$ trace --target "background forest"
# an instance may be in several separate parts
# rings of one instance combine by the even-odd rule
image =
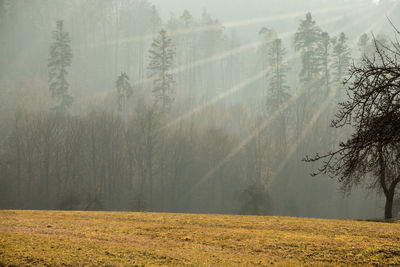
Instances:
[[[346,98],[344,82],[350,65],[366,54],[373,54],[373,35],[382,43],[390,42],[394,35],[388,19],[400,26],[400,2],[388,0],[377,3],[367,0],[254,1],[244,7],[244,1],[209,1],[91,0],[0,0],[0,208],[118,210],[301,216],[331,218],[361,218],[382,216],[382,199],[372,186],[353,188],[351,194],[344,193],[335,179],[308,175],[318,166],[301,161],[307,155],[334,148],[340,139],[351,134],[351,129],[333,129],[329,127],[339,103]]]

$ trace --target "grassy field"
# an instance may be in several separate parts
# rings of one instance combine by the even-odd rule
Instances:
[[[93,212],[36,211],[0,211],[0,265],[49,266],[72,265],[112,265],[134,266],[139,265],[177,265],[208,266],[279,265],[284,266],[313,265],[400,265],[400,222],[387,223],[346,220],[331,220],[279,217],[270,217],[145,213]]]

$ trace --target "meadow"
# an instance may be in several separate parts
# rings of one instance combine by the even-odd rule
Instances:
[[[400,221],[383,222],[373,221],[315,219],[307,218],[273,217],[226,215],[175,214],[157,213],[58,211],[17,211],[5,210],[0,212],[0,266],[149,266],[181,265],[202,266],[258,266],[272,265],[283,266],[314,265],[318,266],[343,265],[364,265],[375,266],[400,265]]]

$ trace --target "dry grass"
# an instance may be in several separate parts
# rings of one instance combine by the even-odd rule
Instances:
[[[0,265],[49,266],[72,265],[112,265],[134,266],[139,265],[189,265],[196,266],[213,265],[218,266],[273,265],[291,266],[304,265],[400,265],[400,222],[387,223],[345,220],[329,220],[282,217],[265,217],[213,215],[100,212],[27,211],[0,211]]]

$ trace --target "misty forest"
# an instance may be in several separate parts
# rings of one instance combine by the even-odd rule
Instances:
[[[399,106],[400,78],[400,2],[395,0],[310,0],[304,1],[282,0],[224,1],[129,0],[0,0],[0,209],[88,210],[269,215],[332,218],[392,218],[400,215],[400,110]]]

